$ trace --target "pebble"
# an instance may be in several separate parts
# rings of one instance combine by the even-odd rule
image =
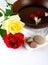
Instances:
[[[27,43],[31,43],[33,40],[33,38],[32,37],[28,37],[26,40]]]
[[[37,43],[33,41],[34,42],[32,42],[28,45],[32,48],[36,48],[37,47]]]
[[[33,39],[36,43],[41,44],[45,43],[45,38],[39,35],[35,35],[33,38]]]

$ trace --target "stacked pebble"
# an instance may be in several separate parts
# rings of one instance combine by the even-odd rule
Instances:
[[[45,38],[39,35],[34,35],[36,36],[26,38],[26,40],[25,40],[31,48],[36,48],[37,46],[45,43]]]

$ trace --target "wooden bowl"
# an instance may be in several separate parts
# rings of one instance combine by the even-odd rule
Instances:
[[[44,2],[47,2],[44,0],[18,0],[18,1],[14,3],[11,9],[13,13],[19,13],[20,16],[22,21],[26,24],[26,26],[32,27],[33,28],[37,28],[35,29],[39,28],[43,28],[48,27],[48,16],[46,17],[43,16],[41,21],[42,22],[37,25],[36,25],[34,21],[30,19],[30,14],[32,13],[36,13],[36,12],[41,10],[45,12],[48,12],[48,7],[47,9],[48,5],[46,8]]]

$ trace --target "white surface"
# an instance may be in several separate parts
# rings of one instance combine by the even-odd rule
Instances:
[[[0,0],[0,9],[1,7],[4,11],[6,8],[6,2],[4,0]]]
[[[16,49],[11,49],[7,48],[3,42],[2,38],[0,36],[0,65],[48,65],[48,46],[43,47],[39,49],[35,50],[31,52],[26,49],[21,47],[22,48]]]
[[[3,41],[1,37],[0,38],[0,65],[48,65],[48,45],[38,49],[30,52],[30,50],[29,52],[26,48],[22,48],[22,47],[18,49],[11,49],[7,48]],[[3,1],[5,0],[0,0],[0,3],[2,3],[2,6],[0,5],[1,8],[3,6],[4,8],[4,5],[1,1],[5,2]],[[47,35],[47,39],[48,41],[48,37]]]

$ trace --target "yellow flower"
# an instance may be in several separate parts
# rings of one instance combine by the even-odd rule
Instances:
[[[10,33],[14,34],[21,31],[23,27],[25,24],[21,21],[19,20],[21,20],[19,16],[17,15],[13,15],[15,16],[12,16],[8,19],[2,22],[2,27],[1,28],[7,31],[8,35]]]

